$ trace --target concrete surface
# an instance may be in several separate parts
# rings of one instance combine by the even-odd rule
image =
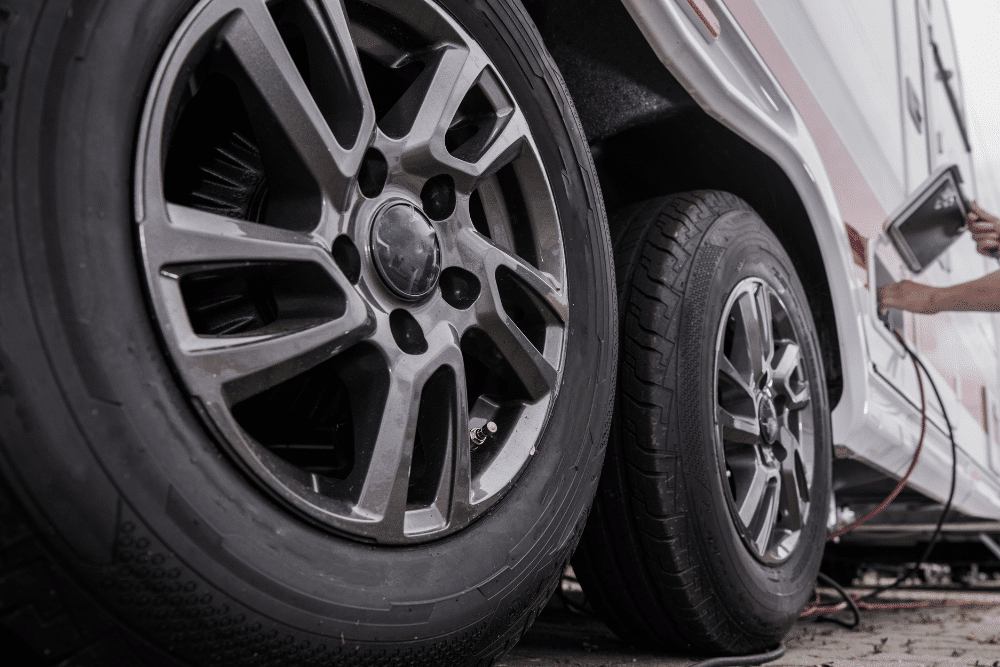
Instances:
[[[862,612],[862,625],[855,631],[805,618],[800,620],[786,639],[787,652],[783,658],[768,664],[781,667],[1000,667],[1000,592],[976,593],[925,591],[907,591],[893,594],[886,602],[928,605],[920,608],[867,610]],[[681,654],[670,655],[634,648],[621,641],[598,619],[570,612],[555,598],[514,650],[498,663],[498,667],[539,667],[562,665],[577,667],[686,667],[699,658]],[[850,618],[846,611],[841,617]]]

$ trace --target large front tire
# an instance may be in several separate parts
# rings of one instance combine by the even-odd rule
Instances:
[[[360,1],[314,0],[12,1],[0,1],[0,60],[4,71],[0,145],[0,506],[5,551],[0,566],[0,621],[50,661],[87,664],[348,665],[384,663],[433,666],[487,664],[513,645],[546,602],[579,538],[603,459],[616,359],[615,298],[607,227],[589,153],[561,78],[518,1]],[[480,445],[469,435],[489,420],[500,427]]]
[[[831,430],[818,343],[807,300],[789,257],[762,220],[745,202],[728,193],[703,191],[675,195],[637,205],[618,217],[616,249],[621,320],[619,389],[607,459],[595,505],[573,565],[589,599],[617,634],[642,645],[692,649],[709,653],[739,654],[773,649],[793,624],[813,588],[822,555],[830,486]]]

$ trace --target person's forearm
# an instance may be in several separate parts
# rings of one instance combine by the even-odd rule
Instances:
[[[1000,311],[1000,270],[972,281],[938,289],[932,296],[932,304],[935,311]]]

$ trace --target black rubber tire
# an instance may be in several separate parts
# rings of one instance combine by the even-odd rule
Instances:
[[[533,460],[508,495],[477,523],[449,538],[409,548],[384,548],[332,536],[275,503],[221,451],[177,383],[157,337],[137,259],[132,184],[137,126],[150,77],[170,34],[195,3],[190,0],[0,0],[0,517],[0,625],[22,638],[49,665],[488,665],[517,642],[554,590],[583,529],[603,460],[616,366],[617,344],[613,266],[600,192],[585,140],[561,78],[522,6],[515,0],[442,0],[445,6],[487,50],[533,126],[563,225],[571,303],[564,386]]]
[[[619,387],[605,467],[588,525],[572,563],[589,600],[616,634],[637,645],[735,655],[773,649],[792,625],[813,588],[822,555],[828,505],[822,500],[811,503],[806,527],[790,558],[779,566],[764,566],[744,545],[730,515],[712,432],[712,357],[723,306],[732,287],[744,277],[757,276],[774,285],[783,284],[799,331],[808,332],[802,345],[808,366],[818,448],[812,492],[814,498],[829,497],[832,438],[818,343],[805,294],[780,243],[748,204],[728,192],[696,191],[644,202],[616,216],[614,229],[621,323]]]

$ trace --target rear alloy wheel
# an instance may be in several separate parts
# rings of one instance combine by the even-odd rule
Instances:
[[[580,537],[602,465],[616,368],[617,336],[610,241],[589,151],[561,78],[522,6],[515,0],[106,0],[100,3],[15,2],[0,14],[0,48],[10,81],[0,115],[0,271],[0,507],[6,539],[19,542],[0,563],[1,622],[49,661],[147,665],[488,665],[514,645],[551,595]]]
[[[806,296],[791,261],[770,229],[746,203],[729,193],[702,190],[645,202],[620,214],[616,249],[622,321],[620,384],[607,459],[595,505],[573,566],[589,599],[616,633],[635,643],[734,655],[773,650],[794,622],[814,587],[825,541],[832,452],[829,410],[818,341]]]
[[[737,284],[726,301],[716,341],[715,365],[717,376],[716,393],[718,440],[729,492],[727,497],[734,522],[747,548],[763,563],[779,564],[788,558],[797,546],[810,505],[809,487],[815,465],[815,436],[809,389],[800,342],[784,299],[761,278],[750,277]]]

